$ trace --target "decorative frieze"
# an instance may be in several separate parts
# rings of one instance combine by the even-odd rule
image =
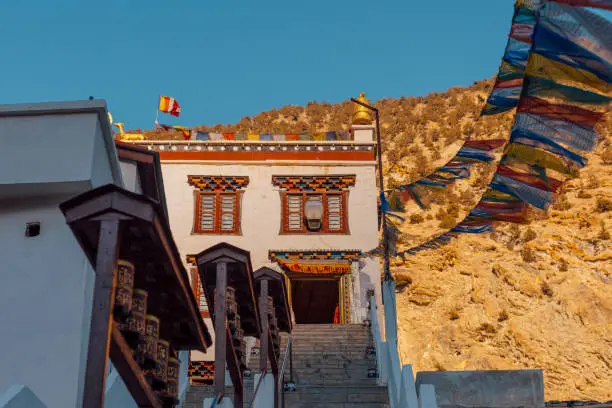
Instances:
[[[188,184],[197,188],[203,192],[235,192],[243,189],[247,187],[249,183],[249,176],[220,176],[188,175]]]
[[[314,152],[352,152],[359,151],[364,152],[373,151],[375,147],[373,143],[356,144],[354,143],[332,143],[328,142],[319,144],[310,143],[306,144],[294,143],[279,144],[271,143],[227,143],[221,142],[199,143],[178,143],[169,141],[162,143],[125,143],[128,144],[136,144],[149,150],[161,152]]]
[[[269,258],[271,261],[308,260],[349,260],[354,261],[358,260],[362,252],[358,250],[340,250],[336,251],[324,250],[304,250],[302,251],[269,251]]]
[[[356,179],[356,175],[336,175],[332,176],[272,176],[272,184],[277,187],[290,192],[328,192],[333,191],[340,192],[354,186]]]

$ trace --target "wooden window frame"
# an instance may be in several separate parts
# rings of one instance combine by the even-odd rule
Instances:
[[[204,311],[200,309],[200,295],[203,294],[203,288],[200,282],[199,273],[197,267],[191,267],[191,273],[192,277],[191,284],[192,288],[200,314],[202,318],[210,318],[210,309]],[[208,303],[207,306],[208,309]]]
[[[281,218],[280,235],[349,235],[350,233],[348,222],[348,202],[349,190],[335,191],[303,191],[295,192],[283,190],[280,191],[281,201]],[[321,196],[323,203],[322,228],[318,231],[309,231],[305,225],[304,206],[308,196]],[[301,223],[302,229],[298,230],[288,229],[289,225],[288,196],[294,196],[296,195],[302,195],[302,201],[301,214],[302,218]],[[330,230],[329,226],[328,209],[327,196],[341,196],[341,228],[337,230]]]
[[[242,235],[241,226],[241,217],[242,197],[243,191],[206,191],[194,190],[194,220],[192,234],[197,235]],[[215,196],[215,203],[214,226],[212,230],[202,230],[200,221],[201,219],[201,202],[202,196]],[[234,228],[231,230],[225,230],[221,228],[222,220],[222,213],[221,209],[222,203],[221,196],[231,196],[235,197],[234,218]]]

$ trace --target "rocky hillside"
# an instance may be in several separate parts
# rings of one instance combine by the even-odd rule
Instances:
[[[397,295],[402,359],[418,370],[498,369],[544,368],[547,399],[583,399],[612,400],[612,203],[612,117],[610,113],[602,129],[603,139],[579,177],[566,185],[557,203],[547,213],[533,211],[530,225],[499,225],[493,234],[460,237],[442,249],[423,252],[404,261],[395,258],[392,268],[402,292]],[[512,121],[512,114],[489,117],[476,121],[492,82],[484,79],[467,88],[452,88],[445,92],[414,98],[385,99],[375,102],[381,113],[385,173],[388,186],[411,182],[429,173],[452,157],[467,133],[474,138],[507,138]],[[427,212],[410,203],[405,207],[407,221],[401,225],[400,249],[414,246],[453,227],[478,200],[493,173],[494,165],[476,166],[470,179],[463,180],[435,196],[432,208]],[[347,129],[352,112],[352,103],[333,104],[312,102],[305,107],[289,106],[244,118],[235,125],[199,126],[202,130],[219,131],[286,133]],[[157,139],[181,138],[180,133],[148,131],[146,136]]]

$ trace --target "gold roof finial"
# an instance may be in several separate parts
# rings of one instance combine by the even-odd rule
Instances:
[[[372,116],[372,111],[364,106],[359,104],[355,103],[354,113],[352,119],[353,124],[362,124],[368,125],[372,124],[373,119]],[[357,100],[364,103],[369,104],[369,100],[365,97],[365,93],[361,92]]]
[[[124,123],[118,122],[117,123],[113,123],[113,125],[119,129],[119,136],[120,140],[145,140],[144,135],[139,133],[125,133],[124,130]]]

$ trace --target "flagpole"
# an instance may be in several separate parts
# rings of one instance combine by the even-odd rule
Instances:
[[[158,120],[159,114],[159,102],[161,98],[161,95],[158,95],[158,99],[156,111],[155,128],[156,129],[158,129],[159,124]]]

